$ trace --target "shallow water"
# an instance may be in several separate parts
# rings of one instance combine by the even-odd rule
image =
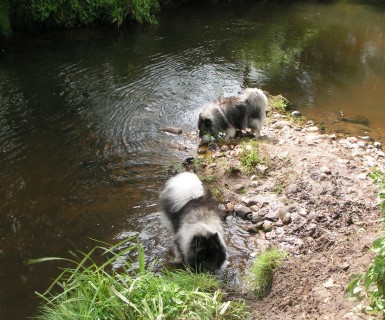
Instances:
[[[43,291],[57,273],[58,263],[25,266],[24,259],[48,256],[66,256],[69,250],[89,250],[94,244],[89,238],[113,242],[130,235],[140,235],[149,256],[162,258],[169,254],[168,235],[157,223],[157,198],[167,176],[163,167],[194,153],[197,141],[165,134],[158,129],[167,126],[181,127],[188,132],[195,130],[198,112],[205,102],[237,93],[244,87],[258,86],[274,94],[283,94],[305,115],[323,125],[325,129],[382,139],[385,126],[385,15],[383,7],[358,4],[303,4],[263,6],[256,2],[239,1],[235,2],[188,6],[160,14],[158,26],[128,26],[120,30],[101,28],[54,32],[26,37],[15,37],[0,56],[0,222],[0,319],[22,319],[33,314],[38,301],[33,291]],[[227,221],[230,261],[235,265],[252,253],[256,246],[242,230]]]

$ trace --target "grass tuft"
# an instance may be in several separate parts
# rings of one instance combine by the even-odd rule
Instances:
[[[246,290],[250,293],[255,294],[259,299],[263,299],[267,294],[271,288],[275,269],[282,264],[283,259],[288,255],[287,253],[277,249],[271,249],[265,251],[260,254],[254,259],[246,277]]]
[[[250,140],[249,142],[243,142],[242,145],[242,151],[240,155],[241,166],[240,167],[241,171],[246,174],[249,174],[256,171],[256,165],[261,164],[265,163],[265,162],[259,154],[259,146],[258,142],[254,140]]]

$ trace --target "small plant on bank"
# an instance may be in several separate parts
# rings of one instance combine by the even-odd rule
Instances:
[[[385,236],[375,239],[371,247],[371,251],[376,254],[373,262],[369,265],[368,269],[365,273],[353,274],[345,292],[347,297],[360,302],[359,308],[368,313],[380,314],[385,318]],[[385,174],[375,169],[369,176],[371,177],[374,183],[378,185],[379,189],[378,195],[379,199],[378,207],[380,208],[382,212],[385,212]]]
[[[144,251],[140,244],[130,245],[136,239],[132,238],[113,246],[105,245],[95,247],[88,253],[81,253],[80,260],[76,259],[45,258],[33,260],[32,263],[54,260],[64,260],[74,264],[74,268],[65,268],[60,275],[46,292],[38,295],[45,301],[35,319],[47,320],[98,319],[136,319],[140,320],[157,319],[245,319],[247,315],[244,303],[236,301],[223,302],[222,294],[219,288],[219,284],[214,276],[206,274],[196,274],[188,270],[170,271],[165,271],[163,275],[158,275],[145,268]],[[99,265],[95,263],[95,254],[100,252],[107,261]],[[136,256],[137,260],[134,264],[127,256]]]
[[[215,199],[220,202],[223,202],[223,195],[221,189],[218,187],[214,188],[212,188],[211,191],[212,194]]]
[[[385,212],[385,173],[382,172],[377,170],[374,170],[373,172],[369,174],[369,178],[370,176],[374,182],[379,188],[378,197],[379,197],[379,201],[378,205],[380,209],[384,212]]]
[[[281,265],[283,261],[288,255],[287,253],[278,249],[274,248],[263,252],[254,259],[246,277],[246,291],[257,296],[258,299],[263,299],[268,293],[271,288],[275,269]]]
[[[264,161],[259,154],[259,147],[258,142],[254,140],[250,140],[249,142],[243,142],[242,145],[242,151],[240,155],[240,159],[241,163],[240,168],[243,173],[248,174],[249,174],[256,171],[256,167],[258,164],[262,164],[265,162]]]
[[[375,259],[370,265],[366,273],[353,274],[345,292],[347,297],[362,302],[358,307],[368,313],[381,314],[384,318],[385,314],[385,237],[380,237],[373,242],[371,249],[376,255]]]

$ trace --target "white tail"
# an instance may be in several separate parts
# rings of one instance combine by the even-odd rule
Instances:
[[[183,172],[170,179],[167,183],[165,188],[162,192],[160,196],[164,199],[168,199],[172,205],[171,206],[171,212],[177,212],[191,200],[198,198],[204,195],[204,189],[202,183],[195,173],[187,172]]]

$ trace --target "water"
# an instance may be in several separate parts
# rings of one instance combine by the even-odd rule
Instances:
[[[57,273],[58,263],[25,266],[25,259],[48,256],[68,256],[68,250],[88,251],[94,244],[89,238],[112,242],[131,235],[140,235],[148,255],[166,258],[170,249],[158,237],[168,237],[157,223],[157,198],[167,176],[163,168],[176,159],[182,160],[195,151],[196,141],[164,134],[159,129],[166,126],[177,126],[188,132],[196,129],[197,116],[203,103],[237,93],[244,87],[258,86],[274,94],[284,94],[302,113],[323,125],[326,130],[335,130],[356,135],[367,135],[382,141],[385,127],[385,14],[382,6],[356,3],[326,4],[262,5],[256,2],[234,2],[188,6],[164,13],[159,18],[159,26],[128,26],[119,31],[103,28],[53,32],[25,37],[17,36],[0,56],[0,281],[0,319],[23,319],[34,314],[38,301],[33,291],[44,291]],[[241,258],[256,248],[249,238],[230,221],[228,231],[231,255]],[[187,151],[181,151],[180,145],[187,146]]]

